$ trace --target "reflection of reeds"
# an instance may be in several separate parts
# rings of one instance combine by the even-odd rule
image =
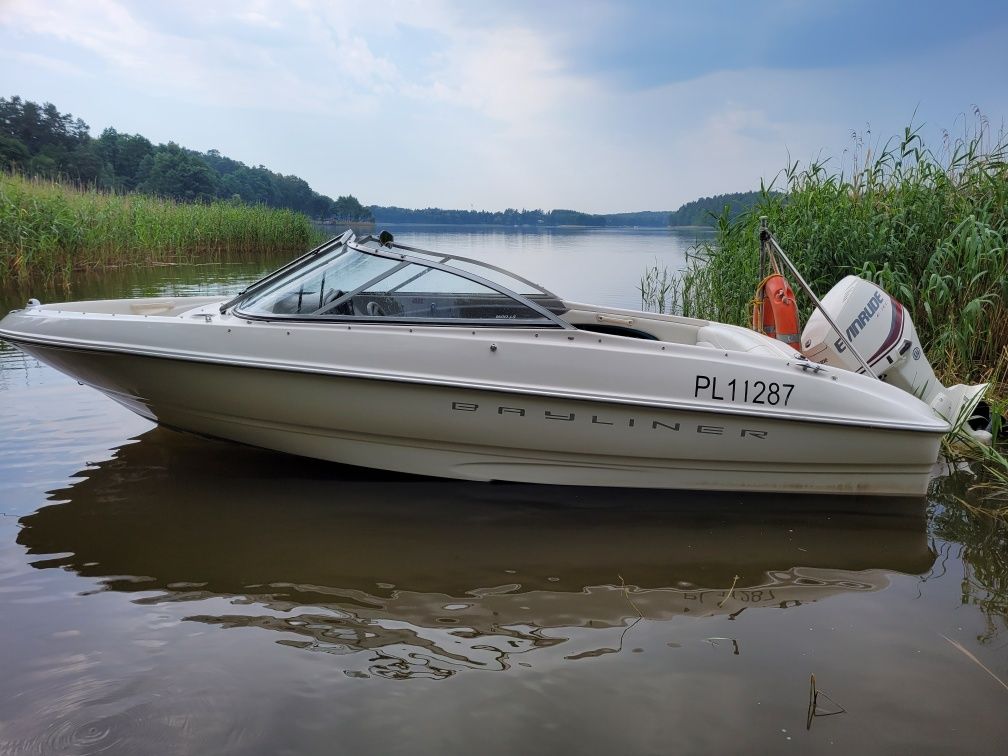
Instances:
[[[963,469],[968,468],[974,474],[969,486],[971,497],[956,497],[956,501],[974,514],[981,514],[1008,522],[1008,458],[995,447],[979,442],[961,430],[949,435],[943,445],[943,452],[953,468]],[[1004,406],[1004,402],[998,402],[1002,412]]]
[[[930,529],[933,536],[948,543],[938,546],[939,554],[957,551],[963,567],[960,599],[962,603],[978,607],[987,619],[988,629],[982,638],[992,638],[999,633],[996,624],[1004,625],[1008,612],[1008,508],[1000,507],[976,489],[976,478],[968,470],[962,470],[937,481],[932,493],[935,498],[929,513]]]
[[[283,253],[306,249],[320,236],[307,217],[297,212],[229,202],[185,203],[138,194],[118,195],[50,181],[0,173],[0,278],[66,279],[72,270],[127,264],[154,264],[184,260],[218,260],[252,254]]]

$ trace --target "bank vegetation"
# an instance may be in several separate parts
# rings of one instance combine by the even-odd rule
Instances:
[[[0,279],[67,280],[73,271],[112,266],[180,262],[231,260],[245,256],[300,252],[312,246],[320,235],[306,215],[291,210],[247,205],[238,201],[183,202],[134,193],[122,194],[9,173],[0,173]]]

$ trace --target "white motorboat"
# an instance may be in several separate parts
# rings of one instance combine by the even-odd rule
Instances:
[[[945,432],[979,401],[984,386],[943,388],[924,359],[911,322],[900,304],[865,280],[846,278],[824,300],[802,335],[803,353],[761,333],[727,324],[567,301],[528,280],[476,260],[397,245],[388,234],[358,239],[349,230],[260,280],[235,297],[168,297],[41,304],[34,300],[0,320],[0,337],[134,411],[168,427],[285,452],[361,466],[449,478],[601,486],[911,495],[924,493]],[[852,328],[840,334],[829,311]]]

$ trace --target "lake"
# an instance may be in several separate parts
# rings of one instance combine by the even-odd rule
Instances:
[[[969,482],[963,475],[938,480],[927,500],[901,500],[569,488],[437,481],[349,468],[207,440],[156,427],[94,392],[0,343],[0,753],[513,753],[830,752],[899,753],[1003,752],[1008,725],[1008,538],[1005,526],[952,503]],[[570,298],[635,308],[640,274],[651,263],[677,268],[703,231],[392,228],[398,242],[470,255],[514,270]],[[27,300],[234,292],[283,261],[266,259],[230,264],[130,268],[78,276],[70,291],[0,286],[3,311]]]

